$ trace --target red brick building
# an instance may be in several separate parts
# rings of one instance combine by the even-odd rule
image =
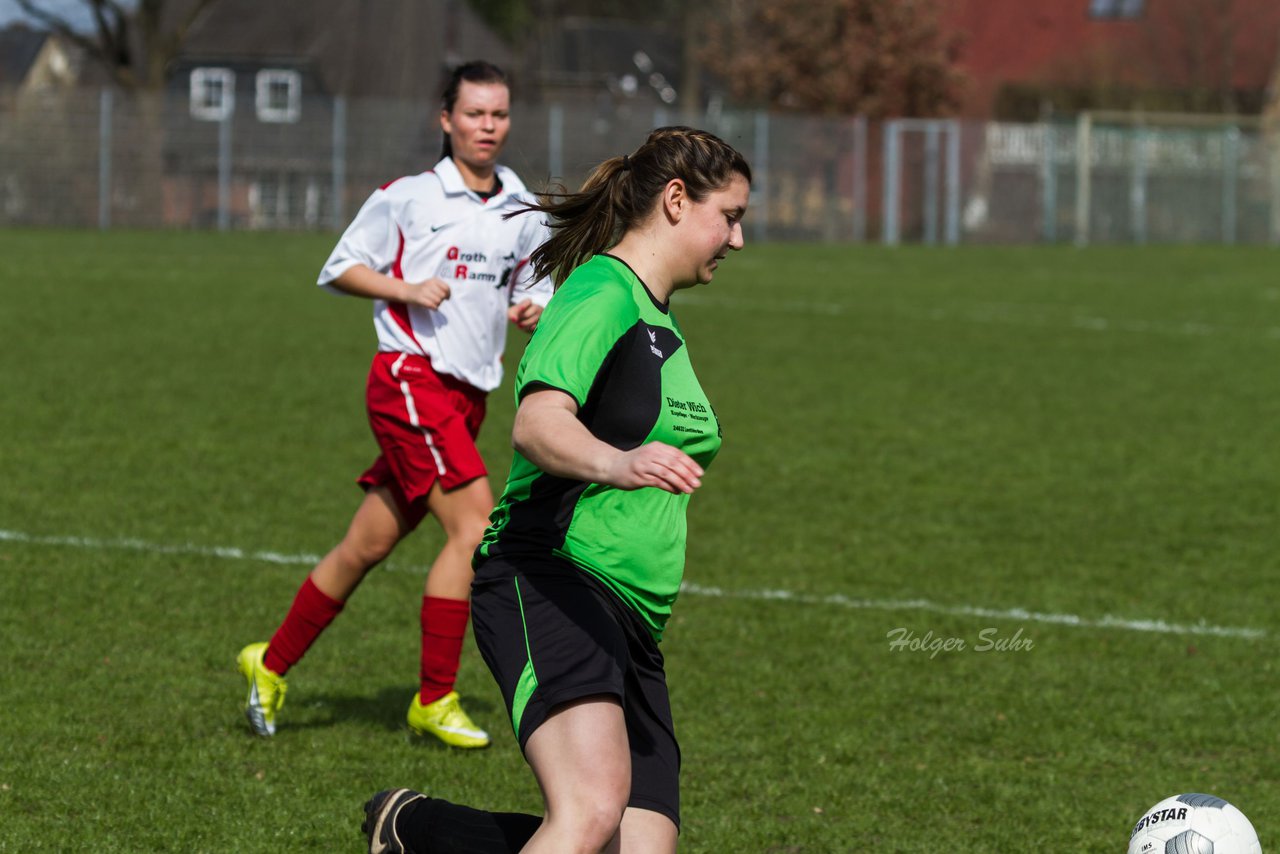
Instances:
[[[963,111],[967,116],[1030,119],[1044,109],[1071,112],[1086,108],[1131,109],[1258,113],[1263,109],[1280,54],[1280,4],[1274,0],[942,0],[938,5],[944,25],[961,39],[957,62],[969,81]]]

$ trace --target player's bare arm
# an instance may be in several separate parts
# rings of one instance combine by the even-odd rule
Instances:
[[[330,283],[346,294],[417,305],[430,309],[437,309],[451,294],[449,285],[441,279],[434,277],[418,283],[410,283],[378,272],[364,265],[358,264],[348,269]]]
[[[660,442],[651,442],[628,451],[623,451],[597,439],[576,416],[578,405],[570,395],[552,388],[531,393],[522,400],[516,414],[512,436],[514,449],[546,473],[630,490],[651,486],[676,494],[689,494],[699,487],[703,469],[684,452]]]

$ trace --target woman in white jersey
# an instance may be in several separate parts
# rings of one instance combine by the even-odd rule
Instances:
[[[510,128],[509,91],[503,71],[487,62],[472,62],[454,69],[443,92],[440,122],[444,137],[442,158],[430,171],[393,181],[371,194],[324,265],[317,284],[330,291],[373,299],[378,346],[367,384],[367,414],[382,453],[358,481],[366,492],[342,541],[312,569],[271,641],[247,645],[238,656],[238,666],[248,682],[247,718],[256,734],[273,736],[286,689],[285,676],[340,611],[363,577],[430,513],[442,525],[447,541],[428,572],[421,611],[422,651],[419,688],[407,713],[411,728],[462,748],[485,747],[490,737],[463,712],[453,687],[469,614],[472,557],[494,504],[487,473],[474,441],[484,415],[486,394],[500,384],[507,322],[532,332],[551,293],[550,281],[531,282],[529,256],[548,236],[542,217],[529,214],[507,217],[535,201],[515,174],[497,162]]]

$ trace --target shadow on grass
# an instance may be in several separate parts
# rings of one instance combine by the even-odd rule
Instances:
[[[413,695],[413,688],[398,684],[380,689],[376,694],[328,693],[311,693],[304,697],[298,692],[296,708],[296,719],[289,721],[289,727],[301,730],[329,728],[344,722],[358,722],[388,731],[402,731],[411,738],[410,742],[447,749],[443,743],[432,737],[420,737],[410,732],[406,720],[406,714]],[[467,697],[464,706],[478,724],[492,733],[506,723],[506,710],[489,699]],[[290,704],[286,704],[285,713],[289,711]],[[289,700],[295,700],[291,693]]]

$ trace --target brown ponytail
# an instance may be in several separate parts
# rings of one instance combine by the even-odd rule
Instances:
[[[612,158],[599,164],[576,193],[554,192],[543,194],[538,204],[525,209],[548,213],[552,235],[531,257],[535,279],[550,276],[557,286],[579,265],[616,245],[627,231],[642,222],[649,215],[666,185],[673,179],[683,180],[690,199],[699,203],[711,192],[726,187],[736,173],[751,182],[751,169],[742,154],[709,132],[679,126],[654,129],[644,144],[630,154]]]

